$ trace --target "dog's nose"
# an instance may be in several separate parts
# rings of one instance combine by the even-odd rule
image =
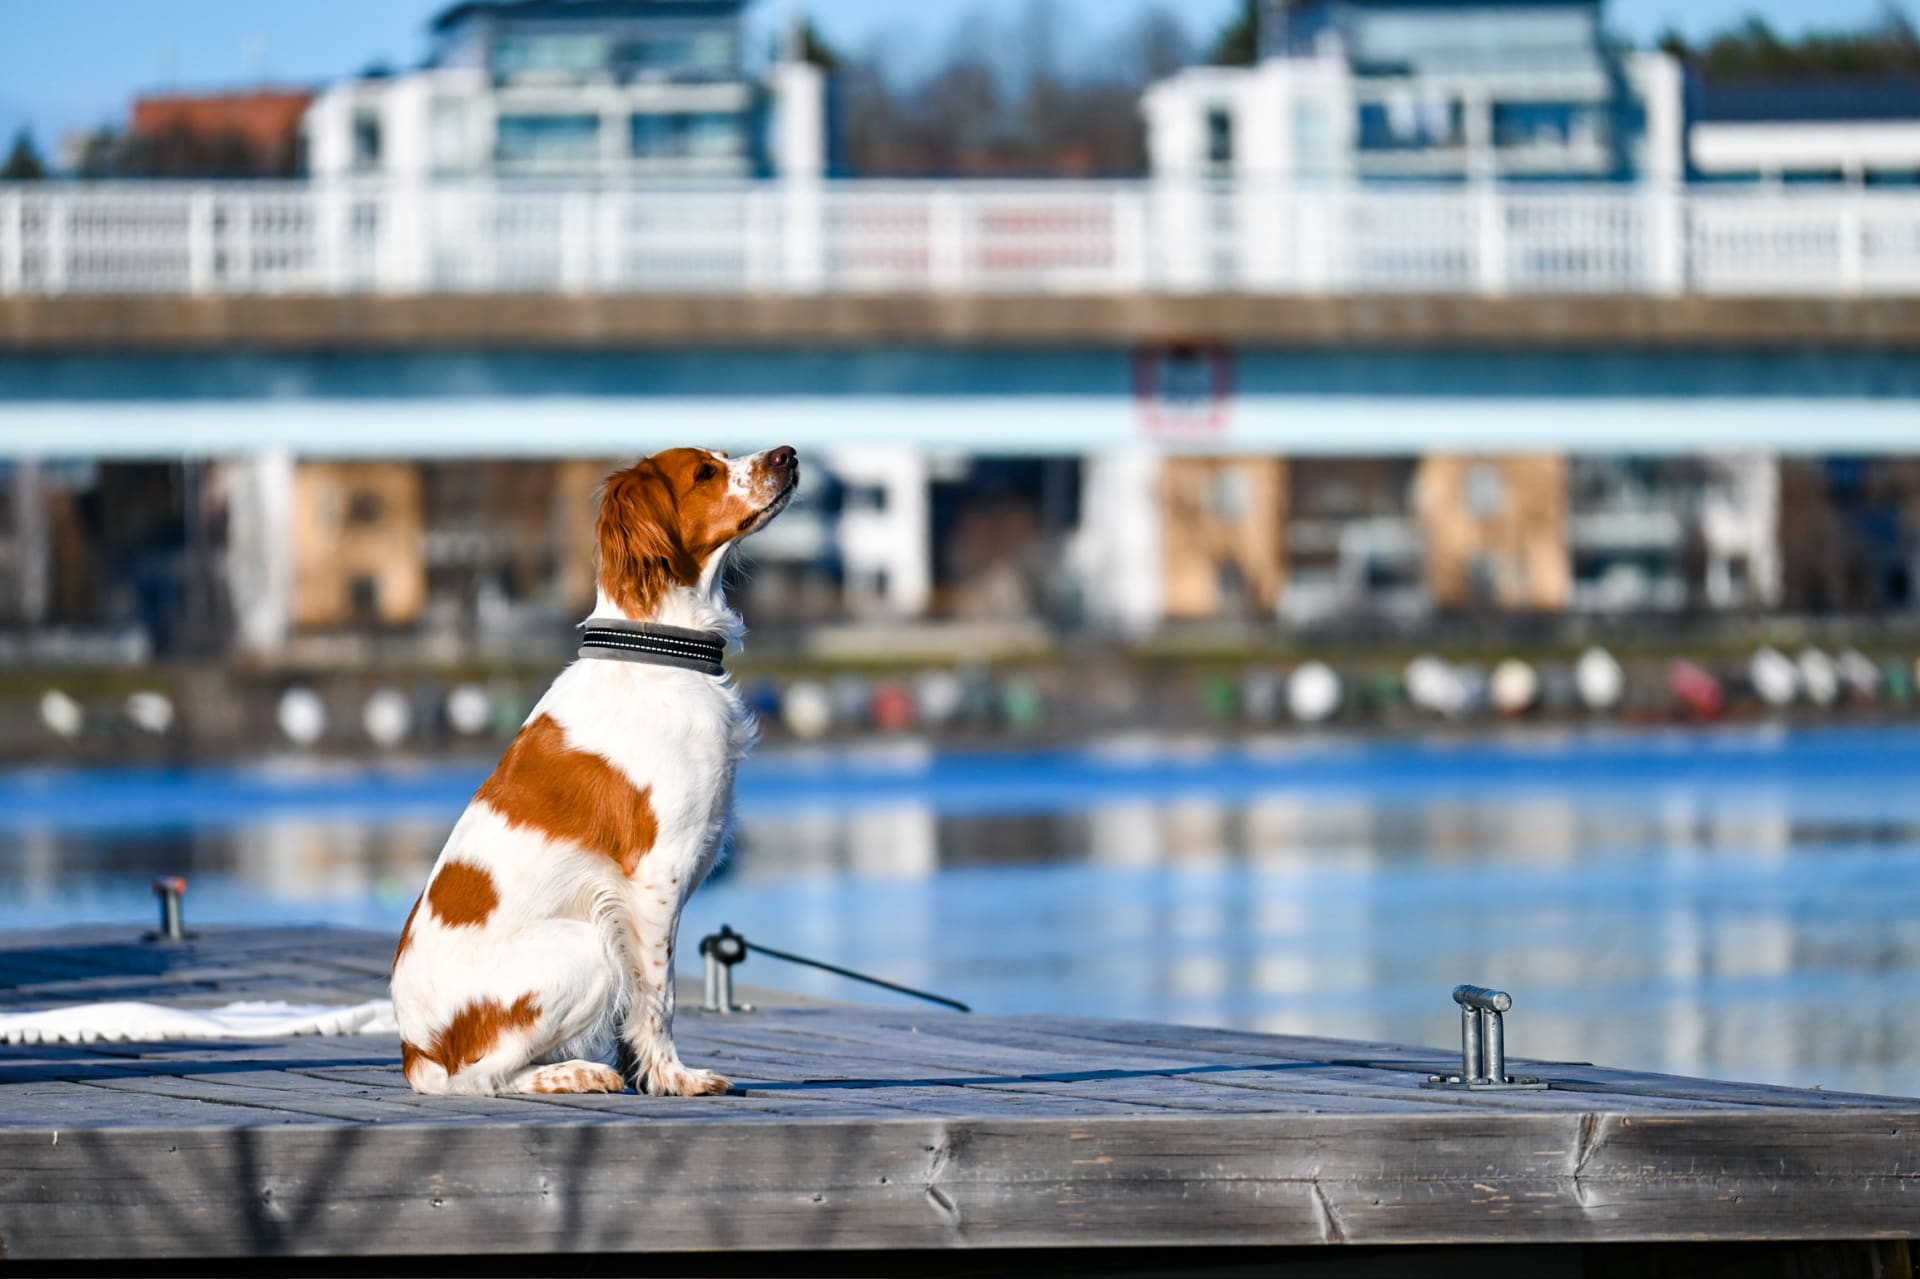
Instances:
[[[769,451],[767,460],[770,466],[780,470],[790,470],[797,466],[797,452],[792,446],[780,446]]]

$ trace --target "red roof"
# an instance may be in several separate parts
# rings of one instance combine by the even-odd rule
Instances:
[[[315,95],[306,89],[270,89],[238,93],[160,95],[139,97],[134,104],[131,133],[141,136],[159,136],[182,131],[202,136],[240,135],[258,155],[270,155],[285,148],[297,135],[302,116]]]

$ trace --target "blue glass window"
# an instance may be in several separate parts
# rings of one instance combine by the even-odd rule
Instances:
[[[592,75],[608,69],[609,43],[603,35],[592,33],[526,33],[501,35],[491,44],[490,67],[495,75],[506,77],[533,75],[573,78]]]
[[[497,120],[496,157],[500,162],[539,165],[590,163],[598,158],[600,120],[596,115],[503,115]]]
[[[733,157],[744,154],[746,138],[743,118],[736,113],[699,112],[695,113],[643,113],[632,116],[632,154],[644,158],[700,158]]]
[[[1492,108],[1493,141],[1497,147],[1536,146],[1565,146],[1592,129],[1591,109],[1583,105],[1567,103],[1531,102],[1527,103],[1495,103]]]

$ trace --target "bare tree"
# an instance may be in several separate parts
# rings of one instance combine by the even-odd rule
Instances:
[[[943,43],[944,57],[915,77],[896,76],[883,49],[839,62],[849,168],[867,176],[1128,176],[1143,171],[1146,157],[1137,100],[1147,85],[1191,63],[1196,53],[1182,26],[1164,8],[1151,8],[1103,47],[1069,47],[1059,0],[1032,0],[1011,23],[997,23],[982,9],[967,11]]]

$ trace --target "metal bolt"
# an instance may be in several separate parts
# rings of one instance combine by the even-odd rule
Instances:
[[[180,942],[186,938],[183,921],[182,900],[187,888],[186,878],[178,876],[160,876],[153,881],[153,890],[159,902],[160,916],[159,930],[154,936],[154,940],[169,942]]]
[[[724,923],[721,930],[702,939],[698,950],[704,958],[704,1011],[726,1014],[751,1010],[751,1006],[733,1003],[732,968],[746,958],[748,952],[744,938]]]

